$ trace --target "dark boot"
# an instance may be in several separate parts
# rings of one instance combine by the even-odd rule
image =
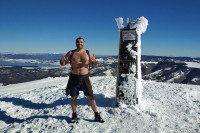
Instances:
[[[73,112],[72,115],[71,123],[73,123],[77,122],[77,116],[76,112]]]
[[[99,113],[97,112],[95,112],[95,121],[103,123],[105,122],[101,117]]]

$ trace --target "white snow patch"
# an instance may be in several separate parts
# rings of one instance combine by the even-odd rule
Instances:
[[[113,69],[109,69],[103,72],[104,73],[108,76],[112,76],[111,71]]]
[[[177,72],[170,74],[169,78],[170,76],[170,79],[166,81],[168,82],[172,82],[176,79],[178,79],[183,76],[184,76],[184,72],[180,71],[181,72]]]
[[[200,63],[192,62],[185,62],[187,65],[187,67],[196,68],[200,68]]]
[[[150,64],[148,63],[158,64],[158,62],[151,62],[145,61],[141,61],[142,64]]]
[[[199,81],[199,78],[193,78],[194,79],[190,80],[194,82]]]
[[[171,70],[172,68],[170,66],[169,68],[165,68],[164,70]]]
[[[24,69],[35,69],[37,67],[21,67]]]
[[[149,74],[143,76],[146,77],[146,76],[149,77],[154,77],[152,76],[157,75],[161,73],[162,71],[163,70],[158,70]]]
[[[101,62],[105,61],[104,60],[103,58],[99,58],[97,59],[96,60],[96,61]]]
[[[110,58],[106,58],[106,59],[101,58],[95,59],[100,63],[102,63],[111,64],[118,61],[119,60],[111,57]]]

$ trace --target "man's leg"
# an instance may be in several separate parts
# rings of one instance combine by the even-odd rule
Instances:
[[[94,112],[97,112],[97,107],[95,99],[90,96],[87,96],[88,99],[90,103],[91,107]]]
[[[72,112],[73,110],[72,116],[71,123],[75,123],[77,120],[77,115],[76,111],[77,103],[77,96],[73,96],[75,97],[71,97],[71,102]]]
[[[71,97],[71,103],[72,111],[75,112],[76,112],[77,102],[77,96],[73,96],[75,97]]]
[[[97,107],[95,99],[90,96],[87,96],[87,97],[89,100],[91,107],[94,112],[95,116],[95,121],[97,121],[103,123],[105,122],[101,117],[99,113],[97,111]]]

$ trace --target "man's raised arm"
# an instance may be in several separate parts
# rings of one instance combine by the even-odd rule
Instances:
[[[69,62],[70,58],[71,51],[69,51],[66,55],[66,56],[63,55],[60,61],[60,65],[63,66],[67,64]]]

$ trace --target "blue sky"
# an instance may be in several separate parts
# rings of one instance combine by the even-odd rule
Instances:
[[[76,48],[75,45],[75,40],[78,36],[85,38],[85,48],[91,50],[94,54],[103,55],[118,55],[118,48],[119,34],[115,18],[122,17],[124,18],[124,25],[127,25],[126,21],[127,17],[131,17],[134,20],[142,16],[148,19],[149,23],[146,32],[142,36],[142,54],[145,55],[180,56],[185,56],[200,57],[199,50],[200,52],[200,14],[200,0],[122,0],[53,0],[0,0],[0,52],[5,51],[21,53],[39,53],[58,52],[62,53]]]

